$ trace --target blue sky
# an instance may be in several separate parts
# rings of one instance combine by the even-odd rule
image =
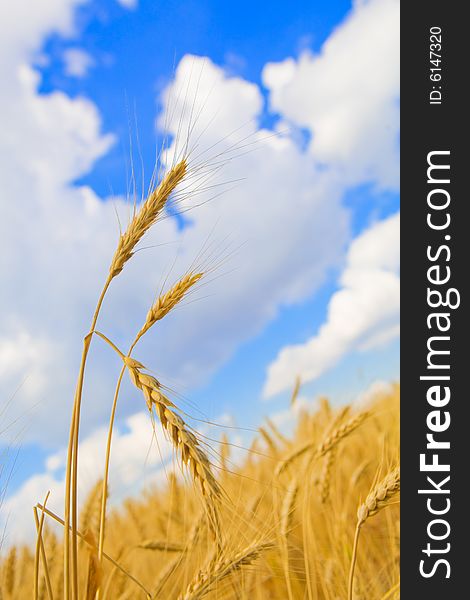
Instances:
[[[78,39],[65,39],[59,34],[50,36],[43,46],[51,64],[42,69],[41,91],[62,90],[72,96],[83,94],[93,99],[101,111],[104,129],[117,133],[120,142],[96,164],[92,172],[81,179],[103,194],[127,191],[123,165],[129,156],[128,138],[130,130],[137,128],[147,169],[150,173],[153,167],[155,136],[155,91],[164,87],[173,76],[176,65],[185,54],[208,56],[218,65],[226,66],[231,73],[261,85],[261,71],[266,62],[282,60],[306,48],[318,50],[334,26],[338,24],[350,8],[350,2],[296,2],[287,7],[284,3],[270,3],[269,10],[263,4],[244,1],[231,3],[139,0],[138,9],[129,11],[112,0],[100,0],[77,9]],[[65,48],[77,47],[76,43],[93,57],[97,64],[89,72],[86,78],[66,77],[62,58]]]
[[[211,419],[232,419],[240,427],[258,427],[264,415],[278,415],[282,424],[297,366],[305,382],[301,393],[306,402],[326,393],[336,402],[351,401],[375,382],[399,379],[397,290],[398,286],[398,65],[393,49],[397,38],[396,1],[271,3],[173,2],[97,0],[67,0],[60,9],[47,0],[41,0],[42,18],[10,34],[12,51],[0,65],[19,105],[3,118],[12,131],[0,149],[9,173],[19,174],[5,183],[11,200],[6,217],[21,222],[27,209],[38,218],[31,220],[31,245],[16,237],[5,239],[14,254],[1,276],[9,287],[4,320],[0,325],[1,389],[4,398],[14,397],[5,411],[7,422],[13,423],[2,442],[20,450],[8,485],[6,511],[24,504],[44,487],[59,484],[69,404],[67,398],[77,361],[75,352],[115,235],[114,204],[124,211],[132,155],[139,179],[142,162],[146,186],[154,165],[157,117],[169,106],[164,90],[184,84],[189,54],[205,58],[203,77],[217,82],[206,111],[216,113],[218,103],[234,108],[215,122],[212,140],[251,119],[247,135],[265,135],[287,127],[289,132],[241,161],[240,171],[255,174],[213,208],[191,212],[192,227],[165,225],[162,238],[177,245],[142,252],[144,265],[169,271],[174,256],[195,253],[209,231],[243,249],[196,298],[162,326],[160,339],[144,346],[142,351],[176,391]],[[127,288],[120,280],[102,325],[122,345],[159,280],[156,275],[138,292],[139,267],[129,273]],[[89,395],[93,396],[83,427],[84,446],[92,448],[106,419],[106,395],[114,365],[99,347]],[[132,441],[134,406],[127,398],[119,416],[118,451]],[[286,229],[270,215],[270,200],[257,201],[264,188]],[[63,372],[52,394],[47,380],[57,367]],[[245,215],[229,208],[246,196]],[[52,222],[53,234],[40,236],[38,228]],[[283,164],[292,181],[275,180]],[[249,302],[245,281],[254,281],[253,302]],[[373,56],[363,43],[376,44],[378,61]],[[207,319],[207,338],[198,326]],[[251,222],[244,222],[247,210],[254,210]],[[228,175],[238,175],[236,159]],[[167,356],[181,354],[181,365]],[[200,340],[200,349],[186,350]],[[380,64],[393,65],[386,74]],[[354,320],[362,309],[367,316]]]

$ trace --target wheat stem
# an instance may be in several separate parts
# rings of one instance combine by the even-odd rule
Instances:
[[[44,552],[44,547],[42,544],[42,532],[44,525],[44,510],[41,515],[41,519],[37,523],[36,546],[36,551],[34,555],[34,600],[38,600],[39,580],[39,556],[41,553],[41,548]],[[51,493],[48,491],[44,500],[44,505],[45,507]],[[37,514],[33,509],[36,518],[37,520]],[[45,566],[45,560],[44,563]]]
[[[110,556],[107,553],[103,552],[103,557],[111,563],[127,577],[135,583],[139,587],[144,591],[148,600],[151,600],[151,592],[135,577],[130,573],[115,560]],[[65,521],[48,509],[39,503],[38,502],[37,507],[57,522],[63,526],[65,526]],[[77,536],[81,539],[88,544],[90,543],[84,534],[77,530]]]
[[[105,296],[112,279],[111,273],[106,281],[96,306],[89,332],[85,337],[75,396],[68,444],[66,472],[64,527],[64,593],[66,600],[70,599],[70,574],[72,578],[72,600],[78,600],[78,572],[77,549],[77,490],[78,468],[78,447],[80,412],[85,368],[92,337]],[[71,563],[71,575],[70,572],[70,515],[72,516],[71,539],[72,558]]]
[[[189,272],[167,292],[163,295],[159,297],[148,313],[145,324],[140,330],[131,345],[126,356],[129,358],[138,342],[149,329],[159,320],[165,316],[184,298],[187,293],[202,277],[203,273],[193,273]],[[127,366],[123,363],[115,389],[108,428],[105,461],[99,530],[98,553],[98,560],[101,561],[103,552],[105,531],[106,508],[107,504],[109,472],[112,438],[113,431],[118,399],[123,377]],[[103,334],[96,332],[103,339],[118,353],[123,361],[125,356],[114,343]],[[99,588],[95,598],[99,599],[100,592]]]
[[[357,553],[360,531],[363,524],[371,517],[375,515],[382,509],[389,505],[400,490],[400,467],[397,467],[392,470],[379,482],[375,485],[366,498],[366,499],[359,507],[357,513],[357,521],[351,562],[349,575],[348,596],[348,600],[353,600],[353,585],[355,568],[357,560]]]
[[[38,517],[37,510],[34,506],[33,511],[35,519],[37,534],[34,569],[34,599],[38,600],[39,578],[39,559],[40,553],[43,563],[47,589],[50,600],[53,597],[51,584],[47,565],[47,561],[42,536],[45,515],[43,510],[40,519]],[[51,492],[48,492],[44,501],[44,506],[45,506]]]

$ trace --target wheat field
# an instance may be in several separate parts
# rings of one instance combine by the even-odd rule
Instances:
[[[32,547],[12,547],[1,559],[1,598],[45,600],[199,599],[360,600],[382,600],[399,598],[399,387],[376,397],[367,407],[335,407],[323,398],[312,411],[300,410],[294,435],[287,437],[270,420],[263,424],[249,451],[234,456],[231,437],[225,437],[218,443],[208,441],[197,428],[191,426],[174,398],[138,359],[138,343],[195,287],[206,273],[192,268],[159,295],[128,349],[119,348],[98,329],[103,300],[148,230],[158,222],[168,200],[184,196],[181,186],[191,177],[191,166],[184,157],[176,161],[132,217],[126,230],[121,234],[84,341],[70,425],[63,514],[52,513],[43,500],[34,507],[38,538]],[[122,379],[127,374],[140,393],[154,427],[162,429],[174,448],[174,472],[168,471],[167,485],[146,490],[140,497],[127,500],[122,506],[110,509],[108,483],[114,423]],[[104,473],[79,511],[78,499],[79,428],[84,379],[90,344],[100,337],[123,361],[111,404]],[[291,404],[295,410],[299,386],[297,382]]]
[[[377,397],[369,407],[366,417],[349,435],[344,425],[357,420],[358,413],[351,409],[333,409],[325,398],[313,413],[301,412],[294,437],[287,439],[276,429],[267,428],[256,438],[246,459],[238,466],[232,464],[230,440],[225,438],[220,446],[221,466],[218,482],[224,493],[219,512],[220,548],[213,537],[199,490],[176,474],[170,474],[166,488],[147,490],[140,498],[127,500],[123,506],[110,512],[107,521],[106,552],[122,569],[105,559],[101,568],[94,564],[96,556],[84,540],[79,542],[79,586],[81,597],[92,598],[89,579],[100,578],[105,599],[156,598],[298,599],[307,598],[332,600],[348,598],[348,583],[356,524],[361,523],[353,585],[353,598],[367,600],[399,598],[399,512],[395,494],[388,503],[387,491],[380,488],[380,481],[392,474],[393,492],[397,491],[395,464],[398,456],[399,430],[399,386],[392,393]],[[2,595],[4,599],[34,597],[35,548],[11,548],[2,564]],[[51,588],[49,596],[42,561],[39,569],[38,598],[63,598],[62,540],[53,519],[48,519],[42,534]],[[78,528],[86,540],[98,539],[102,484],[101,480],[92,490],[81,511]],[[328,450],[322,448],[329,439]]]

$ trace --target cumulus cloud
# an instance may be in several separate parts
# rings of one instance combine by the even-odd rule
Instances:
[[[371,181],[381,186],[396,189],[398,185],[398,138],[397,134],[399,79],[399,0],[377,0],[357,3],[349,17],[328,38],[317,56],[306,49],[298,61],[290,58],[282,62],[265,65],[263,81],[270,91],[270,105],[287,119],[301,127],[307,127],[312,134],[309,150],[318,160],[328,164],[332,161],[339,164],[350,182]]]
[[[269,397],[291,387],[296,376],[300,375],[304,381],[314,380],[337,363],[346,353],[358,349],[370,349],[388,341],[399,334],[399,213],[373,225],[352,242],[347,255],[346,266],[340,278],[340,288],[330,299],[326,321],[320,328],[316,335],[303,344],[288,346],[282,349],[275,360],[269,365],[264,390],[265,397]]]
[[[162,465],[173,456],[172,446],[165,438],[160,429],[156,429],[154,436],[148,412],[139,412],[126,419],[124,426],[114,432],[110,473],[110,504],[117,503],[123,499],[123,492],[127,495],[140,490],[144,480],[147,485],[165,480],[166,473]],[[62,451],[50,454],[46,460],[45,470],[27,479],[20,488],[3,502],[0,522],[13,522],[15,527],[9,527],[5,544],[21,543],[34,540],[34,521],[23,517],[29,514],[34,503],[42,501],[47,491],[51,492],[48,507],[59,515],[63,514],[65,482],[63,472],[65,467],[66,453]],[[107,431],[106,427],[101,427],[88,436],[80,445],[78,490],[80,504],[84,501],[92,486],[102,477]]]
[[[65,50],[63,55],[64,67],[67,76],[80,78],[85,77],[94,64],[94,59],[88,53],[81,49],[77,48],[69,48]]]
[[[354,404],[356,407],[363,410],[368,408],[371,404],[379,398],[393,393],[394,389],[394,385],[389,382],[381,380],[375,380],[355,399]]]

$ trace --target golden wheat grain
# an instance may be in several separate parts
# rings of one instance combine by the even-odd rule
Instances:
[[[357,513],[357,521],[353,545],[348,587],[348,600],[353,600],[353,594],[354,574],[357,557],[357,552],[361,528],[367,519],[375,515],[382,509],[391,504],[394,499],[400,490],[400,467],[398,466],[392,470],[380,481],[374,486],[367,496],[365,501],[359,507]]]
[[[221,489],[212,472],[210,462],[206,454],[202,449],[199,441],[195,434],[190,430],[182,418],[177,412],[177,406],[163,394],[160,384],[156,378],[141,371],[144,367],[140,362],[128,357],[124,357],[124,361],[129,373],[131,380],[136,387],[142,391],[149,411],[155,410],[163,428],[169,435],[171,441],[180,454],[183,464],[188,465],[194,480],[199,482],[203,494],[215,500],[221,496]]]
[[[281,535],[287,538],[287,537],[292,526],[292,524],[296,501],[299,489],[299,486],[297,478],[293,478],[290,482],[283,500],[281,511],[280,527]]]
[[[318,458],[323,456],[337,446],[340,441],[349,435],[359,427],[370,414],[367,412],[363,412],[335,429],[318,445],[314,442],[309,442],[291,453],[284,459],[279,462],[275,472],[276,476],[280,475],[298,458],[310,450],[315,449],[314,457]]]
[[[158,321],[164,318],[185,296],[192,287],[203,277],[203,273],[194,273],[190,272],[180,280],[167,292],[159,297],[148,312],[145,323],[137,335],[137,338],[139,338]]]
[[[194,579],[188,586],[184,594],[179,597],[179,600],[198,600],[208,593],[213,586],[244,566],[251,564],[260,556],[260,554],[273,546],[271,542],[254,542],[242,550],[237,552],[230,557],[225,557],[215,555],[204,570],[200,570]]]
[[[400,467],[397,467],[391,471],[373,488],[359,508],[357,513],[358,523],[362,524],[369,518],[375,515],[383,508],[389,504],[400,490]]]
[[[185,160],[183,159],[166,174],[163,179],[157,187],[147,198],[131,221],[127,229],[120,237],[119,242],[111,263],[109,271],[112,278],[116,277],[122,270],[126,262],[132,257],[135,247],[146,233],[158,219],[162,212],[168,199],[177,186],[185,177],[187,170],[187,165]]]
[[[323,467],[319,483],[320,493],[320,497],[322,504],[325,504],[328,500],[330,493],[331,474],[336,456],[336,448],[333,448],[324,458]]]

